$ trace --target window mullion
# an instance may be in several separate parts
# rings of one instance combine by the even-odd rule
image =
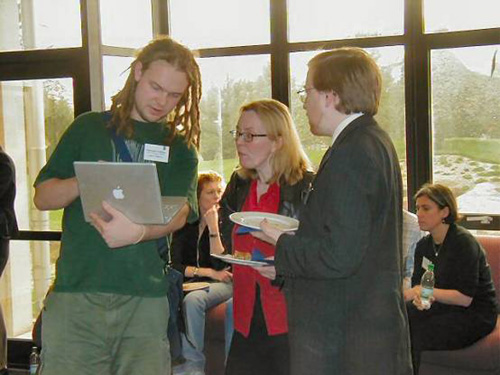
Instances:
[[[290,102],[290,91],[289,86],[290,68],[289,59],[288,36],[288,25],[287,4],[287,0],[270,0],[270,8],[271,48],[271,71],[272,93],[272,97],[288,106]]]
[[[95,111],[102,111],[104,108],[104,94],[102,56],[101,31],[100,22],[100,0],[84,0],[82,3],[82,34],[83,46],[88,57],[91,100],[91,109]]]
[[[407,161],[408,204],[410,209],[414,209],[413,196],[421,185],[430,180],[432,175],[432,149],[431,145],[432,137],[430,99],[430,73],[429,69],[430,63],[429,57],[430,53],[423,30],[423,0],[405,0],[405,34],[406,38],[405,51],[405,82]]]

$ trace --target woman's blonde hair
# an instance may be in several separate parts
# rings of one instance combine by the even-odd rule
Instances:
[[[415,195],[414,199],[416,200],[420,197],[425,196],[435,203],[441,210],[448,207],[449,211],[449,214],[444,220],[445,223],[450,224],[455,222],[461,219],[461,218],[458,212],[458,207],[456,199],[451,189],[445,185],[439,184],[424,184],[418,191]]]
[[[122,90],[112,97],[112,104],[111,109],[112,115],[111,126],[115,127],[118,134],[122,134],[129,138],[133,136],[133,123],[131,117],[131,112],[135,103],[135,93],[137,85],[134,74],[135,67],[138,63],[142,64],[142,72],[146,71],[153,62],[160,60],[167,62],[186,74],[188,79],[188,88],[173,111],[166,119],[166,125],[171,131],[166,142],[170,143],[177,132],[183,135],[189,146],[199,147],[200,123],[200,112],[199,107],[201,96],[201,76],[199,67],[192,52],[186,47],[165,36],[161,36],[152,41],[140,51],[130,67],[130,73]],[[177,129],[180,124],[181,130]]]
[[[274,153],[271,158],[270,163],[273,173],[271,178],[268,183],[278,182],[292,185],[299,181],[303,178],[305,172],[310,169],[310,162],[303,148],[293,121],[288,108],[283,104],[278,101],[271,99],[264,99],[251,102],[240,107],[240,116],[243,112],[250,111],[255,112],[264,126],[269,139],[275,141],[281,138],[281,146]],[[240,177],[256,179],[257,175],[256,170],[240,167],[237,171]]]
[[[345,114],[358,113],[365,113],[373,116],[377,113],[380,101],[382,85],[382,78],[380,70],[373,58],[365,51],[359,48],[351,47],[343,47],[318,54],[310,60],[308,64],[314,88],[319,91],[332,91],[339,96],[340,102],[336,109]]]

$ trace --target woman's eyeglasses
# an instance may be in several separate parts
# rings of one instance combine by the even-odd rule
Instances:
[[[267,134],[257,134],[246,132],[240,132],[237,130],[231,130],[230,133],[234,139],[235,141],[242,137],[243,141],[249,143],[253,141],[254,137],[267,137]]]

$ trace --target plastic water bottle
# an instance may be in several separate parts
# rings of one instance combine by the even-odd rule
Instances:
[[[429,308],[431,303],[430,300],[433,294],[434,287],[435,281],[434,272],[434,265],[431,263],[429,263],[427,271],[423,275],[421,281],[421,298],[422,304],[425,308]]]
[[[30,375],[34,375],[38,374],[38,370],[40,365],[40,356],[37,347],[32,347],[32,350],[29,359],[29,373]]]

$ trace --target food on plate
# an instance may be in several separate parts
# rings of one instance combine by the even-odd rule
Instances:
[[[247,260],[251,260],[252,256],[251,253],[238,251],[235,251],[233,255],[235,259]]]

